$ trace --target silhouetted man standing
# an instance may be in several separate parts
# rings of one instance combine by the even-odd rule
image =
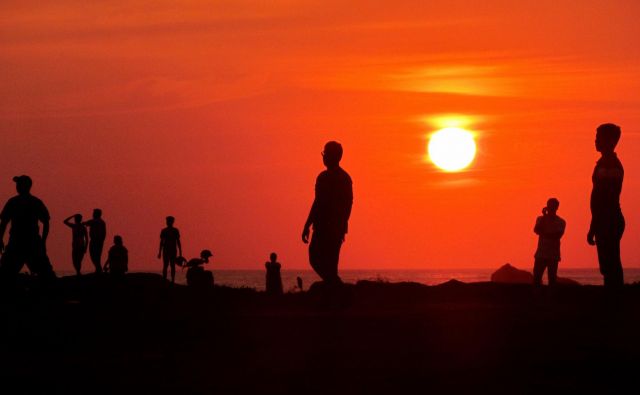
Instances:
[[[158,255],[158,259],[163,258],[163,278],[167,280],[167,271],[169,265],[171,269],[171,282],[175,283],[175,268],[177,257],[182,255],[180,236],[179,230],[173,226],[175,221],[174,216],[167,216],[166,221],[167,227],[162,230],[160,236],[160,243]]]
[[[324,165],[328,168],[317,177],[315,188],[315,198],[302,233],[302,239],[305,244],[309,242],[310,227],[313,226],[313,233],[309,249],[309,259],[312,267],[322,280],[328,283],[340,283],[341,279],[338,275],[338,266],[340,250],[348,229],[348,222],[351,212],[353,200],[352,181],[349,175],[339,165],[343,152],[342,146],[333,140],[326,144],[322,153]]]
[[[76,214],[67,218],[63,221],[65,225],[71,228],[72,232],[72,262],[77,276],[81,276],[81,265],[88,246],[88,237],[86,228],[82,223],[82,214]],[[71,221],[72,217],[74,220],[73,224]]]
[[[101,273],[102,269],[101,258],[106,237],[106,225],[102,217],[102,210],[97,208],[93,212],[93,219],[84,222],[83,225],[89,227],[89,249],[90,257],[95,268],[95,273]]]
[[[30,194],[32,183],[31,177],[23,175],[12,178],[17,188],[18,195],[9,199],[0,214],[0,251],[4,251],[0,263],[0,278],[4,280],[15,278],[26,262],[30,271],[42,277],[53,278],[55,274],[46,253],[46,241],[49,231],[50,215],[44,203],[36,197]],[[10,221],[11,227],[8,245],[4,248],[4,234]],[[38,222],[42,222],[43,227],[41,236]]]
[[[538,245],[535,255],[535,259],[533,272],[534,280],[534,285],[539,286],[542,284],[542,277],[545,270],[547,270],[549,286],[556,285],[558,264],[561,258],[560,251],[560,240],[565,231],[566,222],[556,214],[559,207],[559,201],[554,198],[548,199],[546,207],[543,208],[543,215],[538,217],[533,231],[539,236]]]
[[[595,144],[596,150],[602,154],[601,158],[597,162],[592,177],[593,186],[590,203],[592,218],[587,240],[590,245],[596,244],[600,270],[604,278],[604,286],[609,287],[623,286],[623,272],[620,254],[620,243],[625,227],[625,222],[620,205],[620,197],[624,175],[624,169],[614,150],[621,136],[621,130],[619,126],[610,123],[600,125],[597,129]]]

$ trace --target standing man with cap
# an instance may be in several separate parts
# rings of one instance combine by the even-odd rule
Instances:
[[[341,168],[339,164],[343,154],[342,146],[337,142],[331,141],[326,144],[322,153],[323,162],[327,169],[318,175],[315,186],[315,197],[302,233],[302,239],[305,244],[309,242],[310,229],[313,225],[313,233],[309,247],[309,258],[311,266],[324,282],[329,284],[342,283],[338,273],[338,266],[340,250],[348,229],[348,221],[351,213],[353,200],[352,181],[347,172]]]
[[[15,278],[25,263],[31,272],[43,277],[51,278],[56,277],[46,253],[46,241],[49,231],[50,215],[44,203],[36,197],[30,194],[32,183],[30,176],[23,175],[12,178],[16,185],[18,195],[9,199],[0,214],[0,249],[3,253],[0,263],[0,276],[1,280]],[[4,234],[10,221],[11,226],[8,246],[4,246]],[[39,222],[42,222],[42,235],[39,229]]]

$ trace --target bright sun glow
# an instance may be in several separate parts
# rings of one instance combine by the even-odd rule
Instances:
[[[455,127],[447,127],[436,132],[431,136],[428,146],[428,155],[432,162],[438,167],[446,171],[453,172],[461,170],[470,165],[474,158],[476,153],[476,145],[473,134],[466,130]]]

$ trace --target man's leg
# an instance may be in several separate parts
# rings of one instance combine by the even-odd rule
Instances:
[[[541,286],[542,284],[542,279],[546,264],[545,264],[544,260],[536,258],[534,262],[533,275],[533,284],[536,286]]]
[[[56,278],[56,275],[54,271],[49,258],[46,252],[46,249],[42,240],[37,240],[30,249],[30,253],[26,260],[27,265],[30,271],[36,274],[41,278],[47,280],[51,280]]]
[[[170,260],[171,278],[172,285],[174,282],[175,284],[175,265],[177,257],[176,256],[172,256]]]
[[[604,279],[604,285],[607,287],[615,287],[623,285],[623,275],[620,254],[620,241],[618,240],[606,237],[596,238],[596,242],[600,271],[603,275]]]
[[[4,253],[0,259],[0,282],[9,282],[14,281],[22,268],[26,257],[24,253],[25,248],[20,248],[10,242],[5,249]]]
[[[547,264],[548,281],[548,285],[551,286],[555,286],[557,282],[557,273],[559,261],[555,260],[549,260]]]
[[[72,262],[74,267],[76,271],[76,275],[79,276],[81,275],[81,265],[84,253],[82,250],[73,248],[75,249],[72,249]]]
[[[95,273],[102,273],[101,258],[103,246],[103,243],[90,241],[89,250],[91,260],[95,268]]]
[[[326,261],[327,268],[326,268],[328,277],[329,277],[331,282],[338,283],[342,282],[338,274],[338,270],[339,258],[341,247],[343,242],[341,237],[339,238],[334,238],[328,243],[327,248],[327,263]]]
[[[167,280],[167,271],[169,264],[169,257],[165,254],[163,253],[162,257],[163,261],[163,270],[162,272],[164,281],[165,280]]]

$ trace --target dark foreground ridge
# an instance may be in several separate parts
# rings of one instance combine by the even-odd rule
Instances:
[[[26,289],[1,298],[0,388],[2,393],[95,393],[146,394],[254,393],[267,394],[452,393],[532,393],[623,392],[623,388],[634,388],[640,345],[640,284],[629,285],[614,295],[597,286],[558,286],[555,290],[537,289],[525,284],[461,283],[454,280],[437,286],[406,283],[360,282],[334,294],[316,285],[310,291],[274,297],[251,289],[220,287],[202,290],[169,284],[156,274],[128,274],[124,283],[112,283],[107,276],[64,277],[45,292],[31,287],[28,279],[21,279]]]

